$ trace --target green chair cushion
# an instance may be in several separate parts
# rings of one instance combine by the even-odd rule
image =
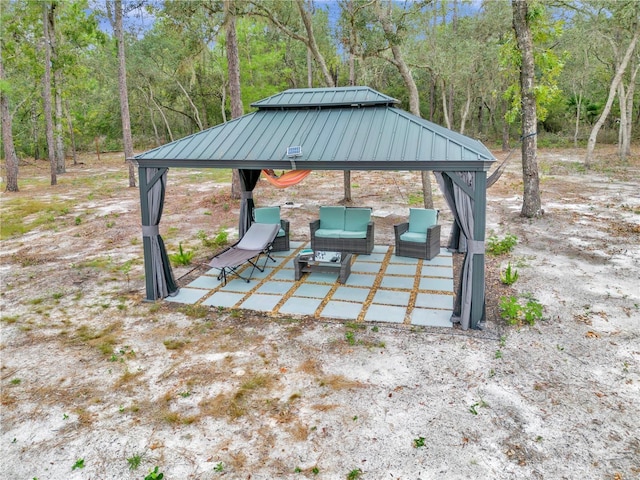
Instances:
[[[321,206],[319,211],[320,221],[320,229],[337,230],[343,230],[345,221],[345,207],[341,206]]]
[[[413,242],[418,243],[426,243],[426,234],[417,233],[408,231],[400,235],[400,239],[403,241]]]
[[[280,224],[280,207],[262,207],[254,209],[254,217],[256,223],[271,224]]]
[[[408,231],[413,233],[426,234],[429,227],[437,224],[437,217],[438,215],[437,210],[429,209],[410,208],[409,221],[409,226]]]
[[[371,210],[367,208],[346,208],[345,215],[344,230],[351,232],[360,232],[365,231],[365,237],[368,224],[371,220]],[[354,237],[358,239],[362,237]]]
[[[286,232],[285,231],[283,228],[280,228],[276,236],[277,237],[284,237]]]
[[[315,235],[316,237],[325,238],[340,238],[341,233],[343,233],[343,229],[331,229],[321,228],[315,231]]]

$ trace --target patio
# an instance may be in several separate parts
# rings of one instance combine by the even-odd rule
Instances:
[[[421,326],[452,327],[451,319],[454,297],[452,254],[443,248],[438,256],[429,261],[394,255],[394,246],[376,245],[371,255],[353,255],[351,273],[345,284],[338,283],[338,273],[313,272],[303,275],[299,281],[295,281],[294,259],[301,250],[309,247],[308,242],[292,242],[290,251],[271,253],[276,262],[268,261],[264,272],[255,270],[249,283],[233,276],[224,287],[217,278],[218,270],[213,268],[181,288],[177,296],[167,297],[166,301],[215,307],[247,309],[275,314],[337,319],[360,322],[382,322]]]

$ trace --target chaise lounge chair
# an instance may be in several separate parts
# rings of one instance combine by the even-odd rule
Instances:
[[[255,269],[263,272],[269,258],[276,262],[270,255],[270,251],[279,229],[279,225],[254,223],[237,243],[229,247],[214,257],[208,265],[221,271],[217,278],[226,286],[228,274],[234,274],[248,283]],[[252,264],[252,268],[250,274],[246,277],[240,275],[238,269],[246,263]],[[261,254],[266,256],[262,267],[258,265]]]
[[[280,206],[275,206],[273,207],[260,207],[254,209],[254,213],[255,223],[272,224],[277,224],[280,228],[272,246],[272,251],[276,252],[287,251],[290,249],[290,243],[289,234],[290,222],[287,220],[280,217]]]

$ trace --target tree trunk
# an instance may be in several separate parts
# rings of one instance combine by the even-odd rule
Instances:
[[[55,101],[55,132],[56,150],[57,172],[58,174],[62,174],[66,173],[66,169],[63,127],[63,118],[62,97],[61,93],[62,85],[62,72],[59,70],[55,70],[54,73]]]
[[[464,135],[465,129],[466,121],[469,115],[471,102],[471,97],[472,95],[470,82],[467,85],[467,93],[466,100],[465,104],[461,113],[460,128],[460,133]]]
[[[57,164],[55,156],[54,128],[53,124],[52,111],[51,71],[51,51],[50,34],[48,26],[49,6],[49,2],[43,2],[43,25],[44,37],[45,65],[43,83],[43,99],[46,128],[46,135],[48,151],[48,155],[50,164],[51,185],[57,185]]]
[[[530,28],[528,14],[528,0],[512,0],[513,14],[513,27],[516,35],[518,46],[522,59],[520,70],[520,77],[522,120],[522,157],[524,192],[521,215],[529,218],[538,217],[542,214],[539,186],[539,178],[537,160],[537,121],[536,100],[534,88],[535,69],[533,51],[533,41]]]
[[[12,118],[9,107],[9,101],[3,89],[0,89],[0,112],[2,127],[2,137],[4,149],[6,177],[6,192],[18,192],[18,169],[19,165],[17,156],[15,150],[12,131]],[[4,82],[5,78],[1,48],[0,51],[0,82]]]
[[[312,26],[312,20],[311,13],[306,9],[304,4],[305,0],[296,0],[307,35],[308,40],[307,45],[320,68],[323,76],[328,87],[334,87],[335,85],[333,78],[327,66],[324,58],[320,51],[316,41]]]
[[[313,75],[312,54],[311,50],[308,46],[307,49],[307,53],[306,57],[307,65],[307,87],[309,88],[313,88]]]
[[[410,70],[404,60],[400,46],[391,40],[396,37],[396,33],[391,23],[391,14],[392,2],[388,3],[386,13],[379,0],[375,4],[376,15],[389,41],[393,58],[391,62],[398,70],[403,80],[409,94],[409,103],[410,113],[421,118],[420,109],[419,92]],[[432,193],[432,187],[429,175],[422,174],[424,201],[425,208],[433,208]]]
[[[132,159],[134,154],[130,118],[126,72],[126,64],[124,34],[122,15],[123,13],[122,0],[114,0],[114,9],[115,25],[113,25],[118,47],[117,55],[118,59],[118,82],[122,124],[125,161],[128,165],[129,173],[129,187],[136,187],[136,182],[135,171],[134,166],[130,159]]]
[[[618,157],[623,160],[626,158],[625,147],[627,140],[626,136],[628,131],[627,126],[628,117],[627,112],[627,104],[626,91],[623,80],[618,84],[618,94],[620,113],[618,148]]]
[[[633,38],[628,47],[623,59],[617,67],[616,71],[611,83],[607,100],[602,112],[600,116],[594,125],[588,139],[585,161],[585,167],[590,168],[593,162],[594,152],[598,134],[610,112],[620,82],[635,48],[640,34],[640,31],[636,30]]]
[[[626,122],[626,141],[623,147],[623,156],[625,158],[631,155],[631,145],[633,121],[633,108],[637,74],[640,68],[640,64],[632,68],[632,72],[627,91],[626,100],[627,101],[626,110],[627,121]]]
[[[73,162],[73,165],[77,165],[77,155],[75,139],[75,134],[74,134],[72,118],[69,110],[68,101],[66,101],[64,110],[67,122],[67,127],[68,125],[71,146]]]
[[[231,0],[224,0],[225,18],[226,50],[228,67],[229,89],[231,108],[231,118],[234,119],[243,116],[243,108],[241,96],[239,54],[238,49],[235,12],[231,4]],[[234,169],[232,173],[232,187],[231,192],[232,198],[237,199],[241,198],[241,187],[238,169]]]
[[[62,110],[62,73],[57,61],[57,42],[55,30],[56,23],[55,18],[55,10],[57,7],[57,2],[53,1],[50,8],[47,13],[47,27],[52,67],[56,66],[53,71],[53,83],[54,113],[54,137],[55,145],[56,167],[57,174],[61,174],[65,173],[65,158],[62,119],[63,115]]]
[[[573,142],[574,144],[574,148],[577,148],[578,144],[579,129],[580,123],[580,119],[582,107],[582,93],[580,93],[575,96],[577,97],[576,114],[574,134]]]

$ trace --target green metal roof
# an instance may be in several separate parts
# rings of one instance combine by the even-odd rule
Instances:
[[[368,87],[336,87],[334,88],[298,89],[290,89],[254,103],[250,105],[261,109],[268,108],[301,108],[308,107],[331,108],[341,106],[356,107],[368,105],[385,105],[392,106],[399,103],[399,101],[374,90]]]
[[[259,109],[255,112],[135,156],[134,160],[142,167],[205,167],[255,169],[382,170],[486,171],[496,159],[482,143],[391,106],[396,100],[366,87],[346,87],[330,89],[301,89],[289,90],[255,103]],[[287,147],[300,146],[300,156],[287,157]]]

